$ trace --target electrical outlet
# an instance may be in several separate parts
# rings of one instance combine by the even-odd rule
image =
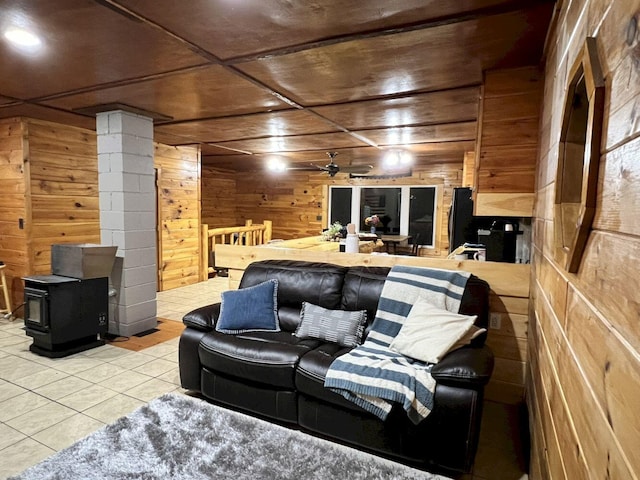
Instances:
[[[490,329],[494,329],[499,330],[501,327],[501,316],[503,316],[499,313],[490,313],[489,326]]]

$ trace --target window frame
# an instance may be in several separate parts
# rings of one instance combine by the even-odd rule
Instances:
[[[358,226],[361,222],[360,214],[362,193],[363,189],[371,188],[380,189],[385,188],[400,189],[400,232],[396,235],[409,235],[409,221],[411,189],[419,188],[430,189],[434,191],[432,236],[427,244],[423,238],[420,239],[420,246],[423,248],[435,249],[436,245],[437,231],[439,226],[436,222],[440,198],[438,185],[408,185],[386,184],[384,185],[333,185],[329,186],[328,212],[326,218],[326,228],[328,228],[331,217],[332,194],[333,188],[349,188],[352,190],[351,203],[351,222]]]
[[[584,45],[568,75],[568,83],[565,93],[563,120],[558,148],[558,163],[555,182],[554,221],[555,260],[570,273],[577,273],[586,245],[595,214],[597,202],[597,190],[605,97],[605,83],[598,57],[596,39],[592,37],[587,37]],[[588,104],[588,110],[584,133],[584,143],[581,155],[571,155],[567,148],[573,110],[573,101],[577,85],[583,82]],[[575,176],[580,178],[579,202],[575,203],[572,215],[566,215],[566,205],[573,205],[565,200],[565,193],[563,187],[566,181],[575,181]],[[569,169],[570,160],[580,160],[578,168]]]

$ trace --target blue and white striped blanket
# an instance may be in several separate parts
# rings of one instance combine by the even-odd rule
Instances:
[[[365,342],[348,353],[336,359],[331,365],[326,375],[325,386],[384,420],[390,411],[394,401],[402,404],[410,419],[417,424],[429,414],[433,407],[433,396],[435,389],[435,382],[430,373],[432,365],[411,359],[389,349],[389,345],[398,333],[416,300],[421,298],[438,307],[454,312],[458,312],[462,295],[471,273],[418,267],[393,266],[384,284],[372,328]]]

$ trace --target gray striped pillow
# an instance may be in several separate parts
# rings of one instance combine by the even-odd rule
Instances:
[[[296,336],[302,338],[314,338],[338,344],[345,347],[354,347],[362,343],[362,339],[364,332],[367,317],[366,310],[357,311],[331,310],[307,302],[303,302],[301,313],[301,320],[294,334]]]

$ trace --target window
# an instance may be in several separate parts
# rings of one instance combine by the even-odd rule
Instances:
[[[414,238],[419,238],[420,245],[434,247],[435,232],[434,223],[436,207],[436,186],[424,186],[416,187],[412,186],[350,187],[336,187],[329,189],[330,223],[338,221],[344,225],[348,223],[354,223],[363,232],[369,231],[369,227],[365,225],[365,218],[377,214],[382,223],[377,228],[377,233],[388,235],[408,235]]]
[[[330,225],[336,222],[338,222],[344,225],[351,222],[351,213],[352,191],[351,187],[332,187],[330,197]]]
[[[604,110],[604,81],[598,58],[595,38],[588,37],[582,52],[578,57],[569,75],[570,80],[566,92],[565,105],[559,147],[554,214],[555,258],[558,263],[564,264],[568,272],[574,273],[578,271],[596,209],[600,145],[602,134],[602,118]]]
[[[365,219],[373,215],[377,215],[380,220],[380,224],[377,228],[381,234],[400,234],[400,220],[401,212],[400,208],[401,198],[401,188],[362,188],[360,198],[360,213],[359,222],[361,231],[366,231],[368,228],[365,223]]]
[[[434,246],[434,239],[435,235],[434,228],[434,224],[435,206],[436,202],[435,197],[436,191],[435,187],[428,188],[416,187],[409,188],[409,234],[414,238],[419,238],[419,243]]]

